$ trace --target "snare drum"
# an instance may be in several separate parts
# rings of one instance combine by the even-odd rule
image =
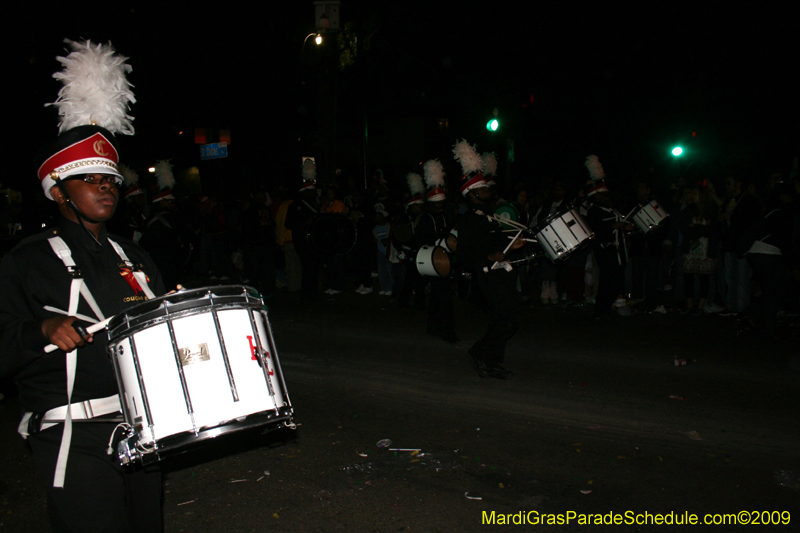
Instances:
[[[537,229],[536,240],[542,247],[547,255],[552,261],[563,260],[594,238],[594,234],[582,218],[576,209],[572,209],[564,213],[550,216],[543,223],[541,229]]]
[[[223,286],[182,291],[144,302],[113,318],[109,324],[109,351],[116,372],[125,421],[130,426],[127,436],[117,446],[120,463],[125,464],[139,461],[145,464],[159,460],[170,453],[182,451],[191,444],[231,432],[259,426],[293,427],[293,411],[286,389],[265,306],[257,290],[243,286]]]
[[[451,268],[450,259],[444,248],[437,246],[425,245],[417,252],[416,261],[417,268],[419,273],[424,276],[445,277],[449,276]]]
[[[661,225],[669,215],[655,200],[647,204],[641,205],[631,218],[636,227],[645,234]]]

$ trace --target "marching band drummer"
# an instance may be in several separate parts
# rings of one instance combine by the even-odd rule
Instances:
[[[417,220],[415,232],[418,248],[424,245],[434,245],[442,239],[447,238],[452,225],[445,212],[446,196],[443,165],[440,161],[434,159],[426,162],[424,168],[425,181],[429,188],[426,196],[427,200],[425,210]],[[455,331],[454,291],[452,279],[448,277],[431,277],[426,281],[430,282],[431,292],[428,304],[427,333],[441,338],[446,342],[453,344],[459,341]]]
[[[459,237],[457,254],[458,262],[472,273],[474,284],[482,294],[488,306],[490,316],[486,334],[467,351],[477,373],[481,378],[490,377],[507,380],[514,374],[502,366],[505,356],[506,345],[518,329],[516,274],[503,268],[492,269],[493,264],[507,259],[504,250],[521,248],[525,241],[517,238],[509,248],[508,234],[501,231],[500,225],[488,216],[491,208],[492,194],[482,175],[479,155],[476,163],[474,149],[464,141],[458,141],[453,150],[457,160],[461,163],[464,177],[460,190],[469,203],[469,210],[458,218]]]
[[[73,50],[63,61],[65,86],[57,103],[62,119],[60,136],[37,156],[38,174],[45,196],[55,202],[61,218],[58,227],[24,240],[3,258],[0,273],[0,376],[14,376],[25,414],[18,430],[30,442],[37,465],[47,485],[49,519],[55,531],[162,531],[161,498],[161,476],[158,470],[122,468],[115,453],[106,453],[121,411],[113,363],[106,352],[107,333],[90,334],[75,325],[103,321],[146,299],[165,292],[160,273],[146,253],[130,240],[109,235],[105,226],[117,207],[122,178],[118,170],[118,152],[114,133],[133,134],[126,103],[134,100],[123,72],[131,70],[109,45],[67,41]],[[116,88],[98,114],[72,114],[69,106],[79,100],[82,80],[69,69],[102,62],[104,70],[93,75]],[[49,355],[42,351],[49,342],[59,348]],[[115,73],[122,78],[108,82]]]
[[[625,230],[633,230],[633,225],[625,221],[623,215],[614,207],[609,190],[604,181],[604,171],[596,155],[589,155],[585,164],[589,170],[591,179],[586,185],[586,195],[592,202],[586,217],[586,221],[596,235],[593,252],[597,263],[599,281],[595,302],[594,319],[607,319],[613,317],[612,305],[623,289],[624,275],[624,268],[627,261],[627,250],[625,238]]]

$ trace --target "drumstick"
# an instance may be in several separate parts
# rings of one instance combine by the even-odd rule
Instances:
[[[529,228],[523,224],[510,219],[508,219],[494,215],[490,215],[492,219],[502,224],[504,224],[518,228],[528,230]]]
[[[106,328],[112,317],[92,325],[87,328],[87,333],[92,334]],[[48,344],[44,349],[44,353],[50,353],[54,351],[60,349],[54,344]]]
[[[511,238],[511,241],[505,249],[504,248],[503,254],[505,255],[514,243],[517,238],[518,237],[522,234],[523,230],[524,229],[520,229],[517,233],[517,235],[513,238]],[[491,269],[496,269],[499,263],[501,262],[496,261],[495,262],[492,266]]]

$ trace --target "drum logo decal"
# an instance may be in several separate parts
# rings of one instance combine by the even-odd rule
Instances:
[[[179,348],[178,350],[182,366],[186,366],[200,362],[210,360],[210,356],[207,344],[204,343],[183,348]]]

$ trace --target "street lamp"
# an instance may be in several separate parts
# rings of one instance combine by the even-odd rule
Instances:
[[[317,45],[321,45],[323,39],[322,38],[322,33],[320,32],[313,32],[308,34],[305,38],[301,47],[301,53],[307,41],[310,37],[315,36],[314,40]]]
[[[682,155],[684,151],[682,147],[680,146],[675,146],[671,151],[672,155],[676,157],[677,157]]]

